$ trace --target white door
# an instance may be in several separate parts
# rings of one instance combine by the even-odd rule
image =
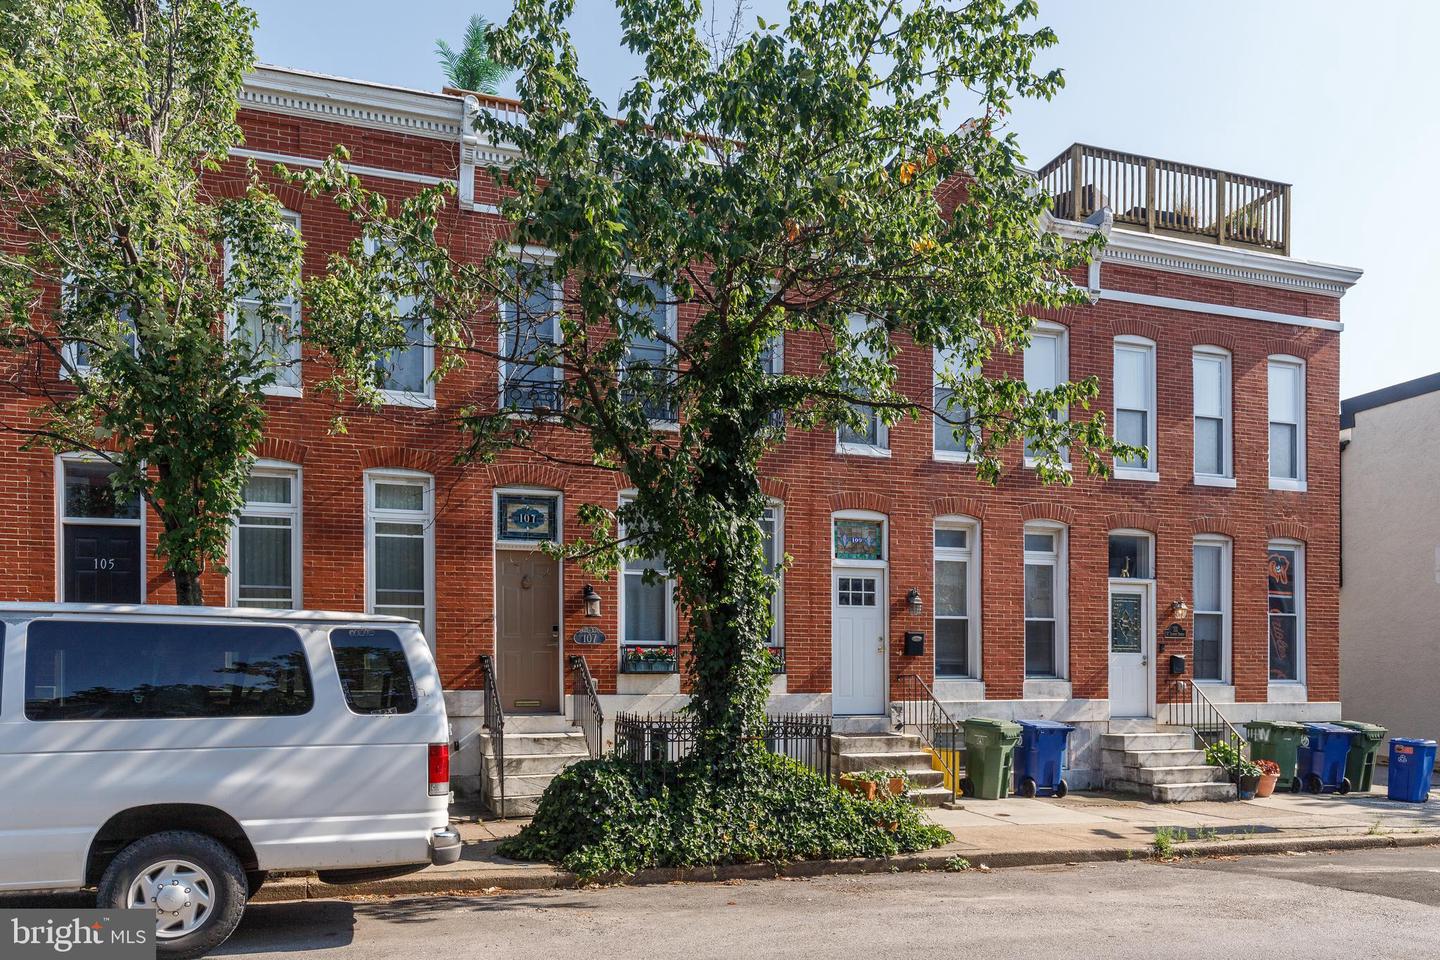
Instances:
[[[884,573],[879,570],[837,570],[833,576],[832,609],[832,678],[833,714],[838,715],[883,715],[886,710],[886,641]]]
[[[1153,671],[1151,666],[1152,610],[1148,585],[1112,584],[1110,588],[1109,637],[1109,685],[1112,717],[1146,717],[1151,715],[1152,701],[1150,690]]]

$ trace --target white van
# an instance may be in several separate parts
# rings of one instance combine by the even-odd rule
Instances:
[[[435,661],[416,624],[400,618],[304,611],[282,612],[197,607],[0,603],[0,891],[97,888],[101,908],[155,908],[159,955],[170,958],[198,957],[227,938],[268,871],[317,870],[326,882],[358,882],[458,860],[461,838],[448,824],[449,774],[448,725]]]

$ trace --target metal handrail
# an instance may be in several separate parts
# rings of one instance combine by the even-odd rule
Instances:
[[[599,758],[603,751],[604,714],[601,707],[595,682],[584,656],[572,655],[569,660],[574,682],[571,724],[581,728],[585,735],[589,755],[593,758]]]
[[[504,748],[504,737],[505,717],[502,702],[498,693],[493,660],[490,655],[481,654],[479,658],[484,680],[483,727],[489,731],[492,755],[498,783],[500,803],[497,812],[501,819],[506,819],[506,804]]]
[[[1237,759],[1236,764],[1226,769],[1239,792],[1240,766],[1249,761],[1249,743],[1196,684],[1184,678],[1176,678],[1171,684],[1169,701],[1170,713],[1169,721],[1173,725],[1189,727],[1206,747],[1223,742],[1231,746]]]
[[[957,786],[960,780],[959,746],[961,730],[959,725],[948,713],[923,678],[913,673],[899,678],[901,698],[895,711],[895,725],[897,730],[914,727],[943,768],[951,793],[951,801],[955,802]],[[941,744],[942,734],[947,742]]]

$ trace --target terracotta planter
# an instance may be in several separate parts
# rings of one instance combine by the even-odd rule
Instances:
[[[904,777],[891,777],[888,781],[888,788],[890,793],[895,796],[899,796],[903,794],[906,788]]]
[[[869,780],[860,780],[847,776],[842,776],[839,781],[841,788],[870,800],[875,799],[878,792],[879,784]]]
[[[1267,774],[1260,777],[1255,794],[1257,798],[1262,798],[1271,796],[1277,784],[1279,777],[1279,773],[1274,774]]]

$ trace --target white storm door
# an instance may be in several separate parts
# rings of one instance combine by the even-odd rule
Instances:
[[[1109,594],[1109,678],[1111,717],[1149,717],[1153,713],[1150,686],[1153,669],[1151,665],[1152,620],[1153,614],[1148,585],[1111,584]]]
[[[832,581],[832,712],[836,715],[883,715],[886,711],[886,658],[884,590],[884,573],[880,570],[853,569],[835,571]]]

